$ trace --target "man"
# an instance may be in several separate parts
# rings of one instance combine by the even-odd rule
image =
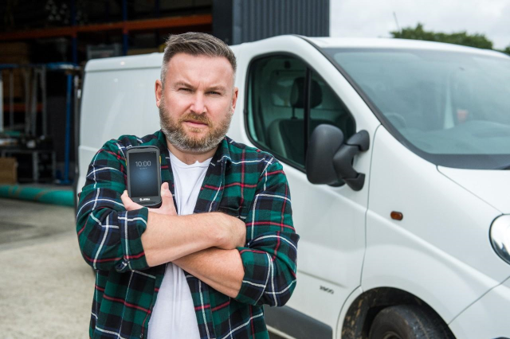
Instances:
[[[80,198],[77,219],[77,231],[83,258],[96,270],[96,281],[89,335],[93,338],[268,338],[261,305],[281,306],[289,299],[295,287],[297,236],[293,228],[289,190],[281,165],[269,154],[237,143],[225,136],[236,104],[238,89],[234,87],[236,60],[231,50],[220,40],[206,34],[187,33],[170,37],[165,50],[160,80],[155,84],[156,102],[160,112],[161,131],[144,137],[124,136],[106,143],[93,158]],[[161,151],[162,205],[156,209],[143,208],[132,201],[126,193],[126,148],[140,145],[156,145]]]

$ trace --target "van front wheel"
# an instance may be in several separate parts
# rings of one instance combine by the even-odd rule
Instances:
[[[415,305],[400,305],[385,308],[378,313],[371,326],[369,335],[369,339],[437,339],[450,339],[454,337],[441,319],[431,312]]]

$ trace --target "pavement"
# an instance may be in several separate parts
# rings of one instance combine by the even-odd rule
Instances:
[[[0,266],[1,270],[0,281],[0,337],[7,339],[22,338],[88,338],[88,327],[94,282],[93,270],[82,260],[75,231],[74,209],[69,207],[6,199],[0,199]]]

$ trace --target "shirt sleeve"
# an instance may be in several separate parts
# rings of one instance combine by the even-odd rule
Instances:
[[[282,306],[288,301],[296,285],[296,273],[297,243],[299,238],[293,226],[290,194],[287,180],[280,163],[273,158],[260,177],[257,187],[256,194],[246,221],[248,241],[246,247],[238,248],[245,271],[240,291],[236,299],[241,302],[253,305],[267,304],[271,306]]]
[[[97,270],[109,270],[114,269],[120,272],[131,270],[142,270],[148,268],[141,240],[141,236],[146,229],[148,214],[148,208],[126,212],[120,197],[126,188],[126,164],[124,152],[117,142],[109,141],[96,153],[89,167],[86,179],[86,183],[81,192],[77,215],[77,231],[80,249],[83,257],[87,263]]]

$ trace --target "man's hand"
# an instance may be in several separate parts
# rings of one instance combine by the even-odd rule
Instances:
[[[193,275],[218,291],[232,298],[236,297],[241,289],[243,277],[245,273],[241,257],[239,251],[235,250],[224,250],[216,248],[210,248],[205,250],[193,253],[173,261],[173,263],[189,273]]]
[[[161,193],[162,203],[159,208],[149,208],[149,211],[154,213],[166,215],[170,215],[175,216],[177,214],[174,203],[172,194],[169,189],[168,183],[164,182],[161,187]],[[138,210],[144,207],[132,201],[128,194],[126,189],[121,196],[121,199],[127,211]]]
[[[218,247],[225,250],[234,249],[237,247],[244,247],[246,240],[246,226],[244,222],[237,218],[221,213],[213,213],[218,215],[219,222],[218,225],[220,228],[222,235],[219,242]]]

